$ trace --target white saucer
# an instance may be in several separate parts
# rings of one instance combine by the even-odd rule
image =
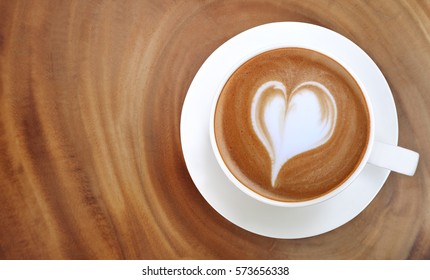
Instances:
[[[298,208],[287,208],[267,205],[251,198],[235,187],[227,178],[217,163],[210,144],[209,135],[209,126],[210,110],[215,93],[225,79],[226,73],[230,73],[238,58],[248,57],[252,51],[268,48],[268,41],[272,47],[274,42],[281,47],[290,45],[292,41],[300,40],[304,45],[314,43],[318,40],[320,47],[348,65],[360,79],[369,94],[373,106],[375,118],[375,139],[390,144],[397,145],[398,137],[398,126],[396,110],[392,94],[384,77],[376,65],[368,55],[356,45],[341,35],[325,28],[309,24],[293,22],[282,22],[262,25],[243,32],[229,40],[211,54],[198,71],[189,89],[183,105],[180,128],[182,148],[186,164],[192,179],[200,192],[210,205],[224,217],[241,228],[260,235],[277,238],[301,238],[313,236],[330,231],[346,223],[355,217],[369,204],[379,191],[388,177],[390,171],[368,164],[354,182],[347,189],[331,199],[316,205]]]

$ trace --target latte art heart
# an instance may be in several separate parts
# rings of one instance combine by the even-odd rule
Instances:
[[[270,156],[271,162],[271,179],[272,187],[274,187],[278,175],[282,167],[287,161],[295,156],[318,147],[327,142],[331,137],[336,126],[337,110],[335,101],[329,90],[323,84],[313,81],[305,82],[299,85],[289,92],[284,84],[278,81],[269,81],[260,86],[253,97],[251,111],[251,119],[253,128],[257,136],[264,146]]]

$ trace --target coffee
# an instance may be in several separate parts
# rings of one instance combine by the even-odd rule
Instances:
[[[217,146],[223,160],[229,170],[244,186],[261,195],[274,200],[292,202],[299,202],[317,198],[337,188],[355,171],[364,155],[369,141],[370,125],[370,117],[365,98],[358,84],[345,68],[332,59],[316,51],[300,48],[282,48],[265,52],[254,57],[243,64],[232,74],[222,89],[216,105],[214,120],[214,133]]]

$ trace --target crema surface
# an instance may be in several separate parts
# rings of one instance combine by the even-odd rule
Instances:
[[[315,51],[298,48],[282,48],[260,54],[246,62],[235,71],[224,86],[218,101],[215,114],[215,135],[218,148],[225,163],[234,176],[250,189],[266,197],[281,201],[304,201],[319,197],[338,187],[354,172],[364,155],[369,139],[369,113],[363,93],[355,80],[340,64],[328,57]]]

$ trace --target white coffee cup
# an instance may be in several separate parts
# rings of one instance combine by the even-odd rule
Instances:
[[[419,154],[415,152],[401,147],[388,144],[375,140],[375,123],[374,112],[372,108],[372,103],[367,92],[366,86],[360,80],[360,79],[349,65],[337,57],[330,49],[326,47],[328,43],[318,45],[314,40],[306,40],[307,36],[320,36],[319,40],[326,40],[318,31],[320,27],[313,29],[305,29],[308,33],[303,35],[303,37],[298,36],[284,40],[281,39],[275,42],[268,42],[263,48],[253,49],[251,45],[248,51],[244,51],[244,56],[236,59],[235,65],[225,76],[224,80],[220,85],[214,98],[211,110],[209,127],[210,139],[214,154],[220,167],[232,183],[236,187],[251,197],[264,203],[277,206],[290,207],[302,207],[316,204],[331,198],[343,191],[359,176],[366,164],[371,164],[403,174],[411,176],[415,173],[419,159]],[[364,155],[355,170],[341,185],[330,192],[317,198],[309,200],[297,202],[285,202],[271,199],[261,195],[253,191],[247,187],[234,176],[226,165],[222,158],[216,142],[214,130],[214,119],[217,102],[224,85],[233,72],[249,59],[266,51],[282,48],[288,48],[291,47],[302,48],[315,51],[323,54],[331,58],[336,61],[344,67],[358,83],[365,98],[369,113],[370,118],[369,123],[370,126],[369,139]]]

